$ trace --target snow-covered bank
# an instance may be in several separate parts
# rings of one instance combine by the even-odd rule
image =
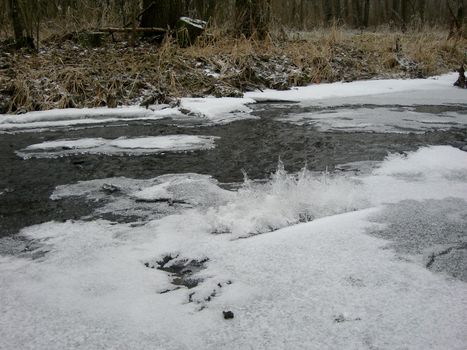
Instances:
[[[165,136],[146,137],[128,138],[124,137],[113,140],[109,140],[101,138],[91,138],[72,140],[63,140],[49,141],[38,144],[31,145],[20,151],[15,153],[24,159],[33,158],[54,158],[62,156],[77,154],[103,154],[112,155],[127,154],[134,155],[167,152],[177,152],[203,150],[211,149],[215,147],[215,141],[218,137],[208,136],[180,135],[169,135]]]
[[[386,227],[384,219],[374,222],[370,218],[385,211],[385,204],[410,199],[431,201],[444,198],[457,198],[458,208],[445,217],[447,224],[458,227],[466,226],[467,196],[467,153],[450,147],[428,147],[407,155],[392,155],[369,174],[349,175],[288,174],[281,168],[268,183],[247,182],[239,192],[223,190],[208,175],[169,175],[149,180],[114,179],[96,180],[58,188],[53,199],[82,194],[123,211],[140,201],[158,211],[161,206],[179,207],[156,218],[123,224],[101,220],[52,222],[27,228],[21,233],[41,246],[37,252],[0,258],[0,348],[68,349],[86,348],[145,349],[285,349],[464,349],[467,338],[464,331],[467,326],[467,284],[442,274],[434,274],[421,265],[418,257],[401,257],[386,247],[387,241],[371,237],[366,233]],[[158,268],[163,265],[176,272],[177,264],[188,264],[193,260],[198,261],[198,270],[189,277],[196,281],[190,289],[178,282],[181,277]],[[438,225],[430,216],[423,216],[424,221],[409,229],[419,230]],[[406,217],[419,216],[416,206],[406,206]],[[234,320],[223,321],[222,311],[234,311]],[[284,227],[308,218],[314,221],[290,227]]]
[[[37,131],[43,129],[51,129],[76,126],[89,126],[120,121],[125,122],[141,120],[155,120],[166,118],[177,120],[191,121],[196,124],[223,124],[243,119],[254,119],[250,105],[260,102],[290,102],[299,103],[302,107],[313,106],[359,105],[363,96],[367,102],[370,95],[373,105],[403,105],[408,106],[423,105],[466,104],[466,91],[451,86],[456,77],[455,73],[426,79],[398,80],[371,80],[346,83],[316,84],[284,91],[270,90],[250,92],[246,93],[244,98],[215,98],[211,97],[201,98],[182,98],[178,106],[158,105],[147,108],[135,107],[54,110],[28,113],[20,115],[0,115],[0,132]],[[386,111],[383,118],[377,118],[377,113],[367,109],[362,111],[358,110],[347,110],[329,116],[328,112],[285,115],[292,121],[309,120],[313,124],[326,130],[339,129],[348,126],[347,120],[360,125],[362,130],[387,132],[396,122],[392,121],[397,112]],[[419,113],[412,108],[410,120],[406,123],[406,132],[417,130],[421,131],[448,128],[462,123],[458,120],[464,116],[453,112],[447,114],[437,113]],[[401,125],[399,132],[405,127]]]
[[[44,111],[31,112],[18,115],[0,115],[0,132],[11,131],[9,132],[28,131],[38,131],[46,129],[61,128],[82,125],[92,125],[109,123],[119,121],[142,120],[155,120],[171,116],[177,111],[171,109],[153,110],[135,106],[133,107],[107,108],[59,109]]]
[[[247,98],[208,98],[182,98],[177,108],[166,105],[154,105],[147,108],[135,106],[130,106],[115,108],[108,108],[58,109],[46,111],[31,112],[18,115],[0,115],[0,132],[35,132],[50,129],[83,126],[89,126],[119,122],[144,121],[152,121],[165,118],[182,119],[189,119],[202,123],[221,124],[241,119],[254,119],[255,117],[250,115],[251,109],[245,106],[255,101]]]
[[[328,84],[316,84],[303,87],[297,87],[284,91],[270,90],[251,92],[246,93],[245,97],[250,98],[258,102],[277,101],[290,101],[303,103],[308,101],[334,99],[355,97],[392,94],[395,93],[421,91],[428,95],[437,90],[449,88],[455,96],[465,96],[465,91],[452,87],[457,78],[457,73],[453,73],[425,79],[394,79],[368,80],[356,81],[348,83],[341,82]]]

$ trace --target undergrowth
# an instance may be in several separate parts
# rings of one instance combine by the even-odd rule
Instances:
[[[465,38],[446,40],[447,33],[443,31],[416,31],[404,33],[381,30],[376,32],[357,32],[335,27],[303,33],[280,33],[270,36],[263,41],[252,39],[237,39],[227,36],[221,30],[211,29],[189,48],[179,48],[173,39],[167,38],[160,44],[143,42],[135,47],[130,47],[123,41],[112,41],[109,37],[99,48],[85,48],[76,37],[69,35],[43,43],[39,52],[12,51],[0,53],[0,112],[14,112],[74,107],[114,106],[128,104],[147,104],[168,103],[182,96],[241,96],[244,91],[269,88],[280,89],[315,83],[391,77],[396,78],[424,77],[449,72],[467,62],[467,42]]]

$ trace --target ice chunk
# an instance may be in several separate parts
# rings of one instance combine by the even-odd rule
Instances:
[[[124,137],[113,140],[98,138],[95,139],[89,138],[74,140],[65,140],[49,141],[38,144],[31,145],[20,151],[16,151],[17,155],[24,159],[33,158],[52,158],[75,154],[107,154],[111,155],[128,154],[132,155],[158,153],[165,152],[174,152],[204,150],[215,148],[215,141],[219,137],[209,136],[177,135],[167,135],[163,136],[128,138]]]

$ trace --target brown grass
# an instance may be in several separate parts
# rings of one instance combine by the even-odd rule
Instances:
[[[267,88],[284,89],[294,85],[363,79],[393,77],[401,78],[429,76],[448,72],[466,63],[467,39],[446,40],[447,33],[442,31],[398,33],[388,31],[370,32],[354,32],[334,26],[330,29],[323,29],[305,33],[283,33],[269,37],[264,41],[228,38],[219,30],[212,30],[198,40],[194,46],[184,49],[178,48],[173,39],[168,38],[160,45],[144,44],[131,49],[122,43],[114,43],[109,40],[102,48],[88,50],[72,40],[45,44],[40,53],[12,53],[8,58],[10,67],[7,74],[0,81],[0,94],[6,97],[6,108],[11,112],[22,110],[41,110],[53,108],[110,106],[139,103],[165,103],[182,96],[239,96],[246,90]]]

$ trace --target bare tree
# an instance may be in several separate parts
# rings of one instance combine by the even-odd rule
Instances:
[[[463,36],[465,15],[464,8],[464,0],[457,0],[454,6],[454,10],[451,3],[447,0],[447,6],[451,17],[450,24],[450,32],[448,38],[458,37],[459,38]],[[456,9],[457,6],[457,11]]]
[[[353,22],[355,26],[360,27],[361,23],[361,9],[360,0],[352,0],[352,14]]]
[[[271,0],[235,0],[236,14],[236,32],[248,38],[255,34],[257,35],[258,39],[262,40],[266,37],[270,29],[271,15]]]
[[[425,22],[425,14],[426,4],[426,0],[418,0],[418,7],[419,17],[422,24]]]
[[[322,1],[324,20],[326,24],[330,24],[332,22],[333,18],[333,14],[332,3],[328,0],[322,0]]]
[[[24,37],[25,31],[25,27],[23,17],[17,0],[9,0],[8,2],[8,6],[12,25],[14,34],[16,41],[21,41]]]
[[[144,11],[141,17],[140,27],[150,27],[175,28],[180,17],[186,14],[186,2],[183,0],[143,0],[143,7]]]
[[[370,0],[365,0],[364,3],[364,7],[362,24],[364,27],[368,27],[369,26],[370,10]]]
[[[26,8],[23,6],[26,4],[22,4],[17,0],[9,0],[7,2],[12,26],[16,44],[17,48],[24,47],[34,48],[34,42],[32,38],[31,32],[28,28],[27,24],[25,20],[25,14]]]

